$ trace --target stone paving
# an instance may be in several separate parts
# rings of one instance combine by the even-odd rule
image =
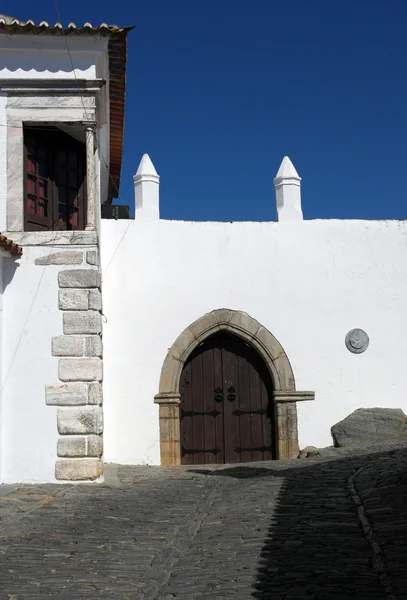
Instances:
[[[200,600],[232,599],[335,600],[351,598],[393,600],[407,598],[407,447],[370,452],[341,453],[305,460],[271,462],[218,468],[204,467],[108,467],[107,483],[99,485],[0,486],[0,600],[59,598],[63,599]]]

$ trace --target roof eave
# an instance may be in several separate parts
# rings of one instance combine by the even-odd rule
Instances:
[[[124,121],[126,82],[127,46],[127,35],[128,31],[124,31],[117,35],[112,35],[109,40],[108,48],[109,56],[109,87],[110,109],[110,178],[109,182],[107,203],[111,203],[113,199],[119,197],[120,182],[123,150]]]

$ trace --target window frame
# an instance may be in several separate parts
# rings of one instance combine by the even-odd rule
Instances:
[[[49,231],[85,231],[87,216],[86,145],[56,127],[49,127],[30,125],[23,125],[23,134],[24,160],[23,166],[24,190],[24,231],[38,232]],[[49,191],[48,198],[48,216],[29,213],[28,208],[28,181],[30,174],[28,170],[28,140],[31,136],[37,143],[42,142],[44,147],[48,165],[48,174],[47,178]],[[58,152],[73,150],[78,154],[77,175],[80,183],[77,189],[78,204],[77,208],[78,222],[74,224],[65,220],[61,220],[59,208],[61,203],[59,196],[60,176],[58,160]],[[38,165],[37,161],[36,166],[36,202],[39,198],[38,191],[38,182],[40,178]],[[69,201],[64,203],[68,207]],[[69,185],[67,185],[68,191],[69,196]]]

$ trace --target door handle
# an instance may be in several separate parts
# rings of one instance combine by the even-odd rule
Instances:
[[[231,385],[228,389],[228,400],[232,402],[233,401],[236,399],[236,395],[235,393],[236,391],[234,387],[232,386]]]
[[[223,392],[222,388],[218,387],[214,390],[215,394],[215,401],[219,403],[223,401]]]

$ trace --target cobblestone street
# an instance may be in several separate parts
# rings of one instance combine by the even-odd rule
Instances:
[[[0,487],[0,599],[11,600],[54,598],[77,600],[90,598],[151,600],[268,599],[315,599],[322,600],[354,598],[369,600],[405,599],[407,595],[407,483],[407,449],[399,448],[369,454],[349,455],[337,452],[334,457],[212,468],[108,467],[106,484],[101,485]]]

